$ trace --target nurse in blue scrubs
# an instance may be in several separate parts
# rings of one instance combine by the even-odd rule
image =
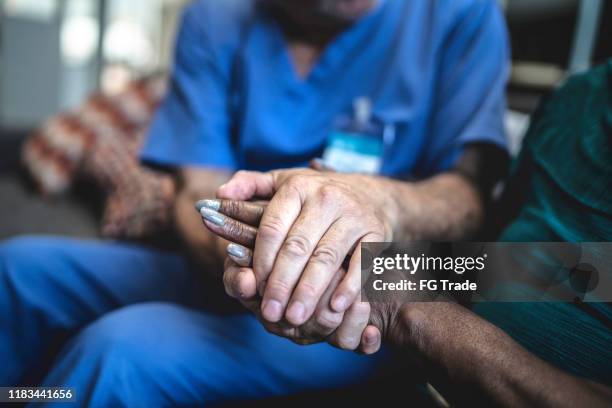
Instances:
[[[237,399],[255,399],[310,390],[339,387],[362,382],[390,366],[385,352],[367,357],[334,348],[326,343],[302,347],[268,333],[253,316],[229,301],[217,280],[205,278],[221,274],[225,243],[206,231],[193,207],[195,200],[212,195],[235,171],[303,167],[312,159],[323,156],[338,118],[350,116],[354,101],[364,97],[371,101],[371,118],[393,134],[384,138],[379,174],[399,180],[425,180],[451,171],[470,146],[485,146],[504,155],[505,143],[503,128],[504,95],[509,53],[503,18],[494,0],[336,0],[298,1],[198,0],[186,8],[178,37],[170,90],[156,115],[142,153],[143,161],[171,169],[177,176],[181,189],[176,203],[175,222],[184,252],[169,252],[118,242],[97,242],[48,237],[21,237],[0,244],[0,386],[26,385],[74,386],[79,403],[90,406],[155,406],[204,404]]]

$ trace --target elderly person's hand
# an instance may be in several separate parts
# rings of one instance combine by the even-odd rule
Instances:
[[[271,200],[262,215],[253,254],[253,268],[258,292],[262,298],[261,316],[267,321],[274,323],[285,320],[294,326],[300,326],[311,318],[335,275],[348,257],[347,272],[331,297],[331,309],[337,313],[344,313],[355,304],[360,288],[360,251],[356,250],[362,241],[391,241],[396,207],[388,199],[390,191],[381,191],[385,182],[375,177],[321,172],[308,169],[297,169],[265,173],[239,172],[226,184],[218,190],[218,197],[233,200],[251,200],[258,197]]]
[[[342,349],[357,350],[367,354],[375,353],[380,348],[380,334],[374,327],[364,331],[370,317],[370,304],[359,302],[358,298],[346,312],[336,312],[330,308],[330,297],[346,273],[342,267],[337,270],[316,307],[312,317],[302,325],[294,326],[283,320],[273,323],[267,321],[261,317],[260,298],[257,293],[255,275],[251,268],[252,252],[257,230],[265,205],[261,203],[237,202],[222,200],[204,200],[197,204],[202,213],[206,226],[221,237],[233,242],[228,248],[229,259],[225,262],[224,282],[227,293],[238,300],[259,318],[268,331],[290,339],[299,344],[309,344],[322,341],[326,341]],[[361,337],[365,333],[368,337]]]

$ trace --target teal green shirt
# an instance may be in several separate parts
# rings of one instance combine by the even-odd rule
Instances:
[[[572,78],[545,103],[535,116],[520,155],[514,166],[512,182],[521,186],[522,205],[517,217],[503,231],[500,240],[515,242],[589,242],[612,241],[612,61],[585,74]],[[475,307],[476,312],[503,329],[532,352],[562,369],[583,377],[607,384],[612,384],[612,306],[608,303],[591,303],[581,307],[568,303],[500,303],[496,304],[480,304]]]

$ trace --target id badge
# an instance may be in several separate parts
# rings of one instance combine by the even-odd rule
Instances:
[[[331,131],[328,142],[323,154],[323,160],[325,165],[339,172],[349,173],[378,174],[382,167],[384,148],[384,141],[380,138],[366,134],[352,133],[340,131]]]

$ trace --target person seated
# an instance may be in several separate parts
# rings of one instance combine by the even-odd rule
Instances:
[[[168,252],[120,242],[95,242],[52,237],[23,237],[0,244],[0,385],[74,386],[80,406],[143,406],[192,405],[259,398],[361,383],[389,369],[393,360],[387,352],[365,357],[323,343],[304,348],[266,332],[253,315],[226,296],[220,281],[227,242],[206,231],[192,205],[198,198],[211,196],[238,170],[265,171],[289,167],[302,168],[329,149],[328,140],[338,118],[348,115],[355,100],[370,99],[372,116],[384,125],[384,149],[379,145],[370,152],[370,162],[383,164],[372,175],[336,175],[330,179],[313,170],[296,170],[295,177],[280,176],[265,182],[282,183],[262,224],[257,268],[268,275],[281,245],[283,254],[267,287],[262,315],[270,321],[281,321],[291,284],[303,273],[309,279],[301,294],[324,290],[348,250],[364,239],[464,239],[479,229],[492,185],[503,176],[506,158],[503,126],[504,96],[509,54],[504,20],[496,2],[475,0],[409,1],[355,0],[302,0],[226,1],[199,0],[187,7],[182,19],[169,92],[157,112],[141,155],[144,161],[170,169],[179,181],[173,221],[182,239],[183,253]],[[333,304],[316,314],[326,329],[332,329],[346,310],[360,311],[356,300],[355,259]],[[298,215],[295,204],[301,201],[302,181],[318,199],[305,202],[306,217],[300,217],[293,237],[284,246],[280,235]],[[297,325],[313,314],[314,304],[307,295],[287,310],[289,320]],[[350,349],[356,340],[339,332],[335,345]],[[310,220],[313,212],[332,229],[328,231]],[[277,207],[284,195],[292,205]],[[329,244],[313,246],[325,235]],[[257,185],[264,192],[272,185]]]
[[[253,311],[271,331],[300,343],[345,339],[344,347],[372,354],[379,349],[381,340],[417,356],[426,380],[444,385],[444,394],[455,404],[493,404],[503,406],[609,406],[612,402],[612,308],[609,303],[559,302],[476,303],[471,311],[455,303],[356,303],[343,315],[336,315],[335,331],[322,330],[319,319],[302,321],[289,309],[285,317],[291,326],[276,325],[260,305],[279,292],[269,293],[270,288],[290,266],[276,267],[287,255],[274,249],[284,248],[298,230],[304,242],[318,240],[317,249],[326,246],[324,253],[345,255],[353,241],[344,236],[328,237],[340,220],[348,219],[346,231],[358,231],[357,236],[367,236],[372,220],[396,206],[360,175],[343,175],[296,170],[238,174],[217,192],[221,200],[205,200],[200,203],[205,224],[214,232],[234,242],[229,246],[224,277],[227,292]],[[513,242],[608,242],[612,240],[612,138],[612,64],[612,59],[606,64],[569,80],[536,114],[501,205],[511,218],[499,240]],[[321,304],[337,301],[332,294],[345,292],[345,271],[330,276],[331,284],[322,294],[312,289],[323,279],[313,251],[307,268],[290,282],[297,287],[290,296],[290,303]],[[263,266],[271,252],[276,254],[271,272],[267,273]],[[268,204],[243,202],[253,196],[270,199]],[[264,229],[270,220],[276,220],[276,234],[269,234]],[[369,238],[374,241],[383,241],[391,237],[389,232]],[[272,237],[285,242],[272,249],[267,249]],[[261,281],[266,284],[262,300],[257,296]],[[359,252],[350,256],[349,273]],[[405,222],[414,220],[408,214],[403,214]],[[327,195],[332,195],[334,200],[320,201]],[[284,223],[278,221],[291,218],[296,220]],[[343,263],[335,256],[337,268]]]

